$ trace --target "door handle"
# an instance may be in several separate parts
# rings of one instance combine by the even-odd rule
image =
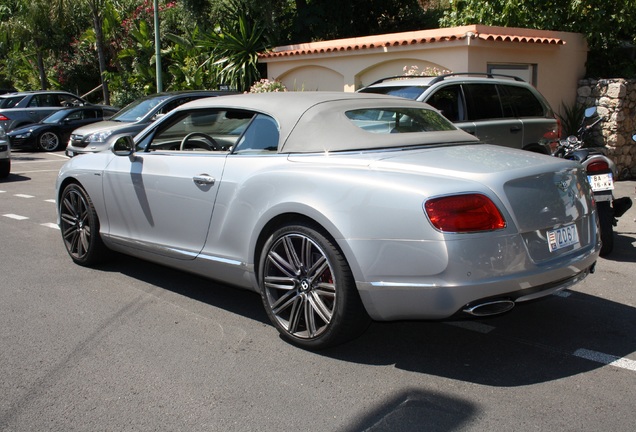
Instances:
[[[207,174],[200,174],[202,175],[194,176],[193,179],[194,183],[198,185],[212,185],[215,183],[215,179]]]
[[[523,129],[519,126],[512,126],[510,129],[511,132],[518,132],[522,130]]]

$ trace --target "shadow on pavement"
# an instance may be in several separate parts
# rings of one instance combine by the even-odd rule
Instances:
[[[603,364],[577,357],[573,354],[581,348],[621,357],[636,352],[636,319],[636,310],[632,307],[575,291],[566,291],[569,297],[554,296],[515,307],[510,313],[493,318],[455,322],[406,321],[402,322],[374,323],[359,339],[317,354],[348,362],[371,365],[391,365],[404,370],[489,386],[506,387],[522,386],[560,379],[600,368]],[[228,287],[202,278],[125,256],[100,270],[119,272],[153,285],[262,323],[269,323],[258,295],[249,291]],[[469,326],[478,326],[478,331],[471,330]]]

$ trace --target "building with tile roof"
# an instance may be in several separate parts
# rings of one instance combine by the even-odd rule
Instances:
[[[280,46],[260,55],[259,62],[267,64],[267,78],[281,80],[289,90],[323,90],[354,91],[381,78],[403,74],[405,68],[422,72],[428,68],[458,72],[473,72],[502,73],[519,76],[535,85],[556,111],[562,103],[571,104],[575,102],[578,81],[584,77],[588,48],[583,35],[575,33],[474,25],[458,27],[417,31]]]

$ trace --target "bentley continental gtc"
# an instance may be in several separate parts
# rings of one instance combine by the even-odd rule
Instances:
[[[110,150],[71,159],[61,168],[57,181],[57,209],[63,242],[72,260],[79,265],[94,266],[114,252],[127,254],[259,293],[269,318],[284,339],[305,349],[321,349],[359,336],[372,321],[454,318],[458,316],[486,316],[507,312],[515,305],[569,288],[593,272],[600,248],[596,210],[583,168],[577,163],[530,152],[481,143],[455,126],[427,104],[386,95],[325,92],[288,92],[234,95],[202,99],[182,105],[134,136],[116,138]]]

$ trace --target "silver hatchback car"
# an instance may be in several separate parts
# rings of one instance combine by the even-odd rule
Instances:
[[[551,154],[558,142],[559,134],[559,127],[554,113],[546,100],[533,86],[517,77],[494,74],[470,73],[452,73],[439,76],[401,76],[382,79],[358,91],[365,93],[377,93],[403,97],[428,103],[437,109],[458,127],[476,136],[483,142],[547,154]]]

